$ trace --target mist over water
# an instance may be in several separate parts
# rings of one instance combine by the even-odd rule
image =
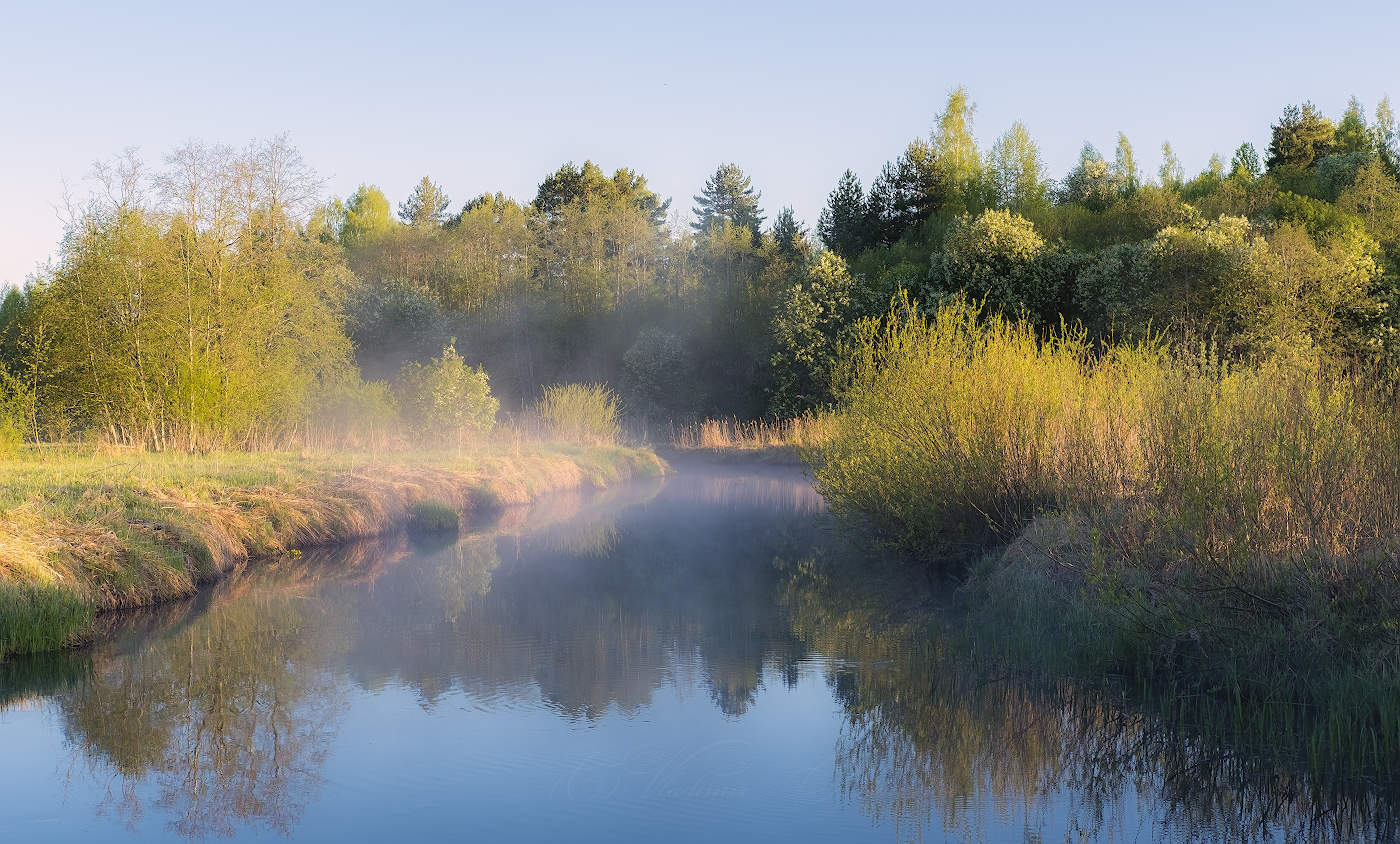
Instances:
[[[949,595],[917,568],[852,544],[835,531],[819,497],[798,470],[684,466],[678,475],[598,493],[560,495],[473,526],[452,541],[427,546],[402,537],[316,553],[294,564],[257,566],[190,601],[105,620],[114,634],[92,649],[0,663],[0,826],[13,841],[170,840],[665,840],[938,841],[947,840],[1274,840],[1394,836],[1381,797],[1360,792],[1340,797],[1252,764],[1247,756],[1203,747],[1087,691],[1020,682],[944,635]]]

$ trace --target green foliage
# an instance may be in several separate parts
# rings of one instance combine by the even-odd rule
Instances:
[[[1285,188],[1300,193],[1312,193],[1315,187],[1312,169],[1318,160],[1326,156],[1336,148],[1336,131],[1332,122],[1320,113],[1312,103],[1306,102],[1301,107],[1292,105],[1286,108],[1279,122],[1274,124],[1266,162],[1269,172],[1276,177]]]
[[[358,365],[365,378],[382,379],[396,374],[407,362],[425,359],[442,347],[448,334],[447,319],[439,299],[404,282],[385,282],[376,284],[362,284],[352,292],[346,304],[347,316],[346,332],[354,345]]]
[[[1179,159],[1176,155],[1169,142],[1163,142],[1162,147],[1162,155],[1163,161],[1159,170],[1159,183],[1162,188],[1174,192],[1179,191],[1185,180],[1184,175],[1184,169]]]
[[[456,349],[453,339],[442,350],[441,355],[426,365],[411,361],[400,373],[400,400],[410,421],[421,433],[455,443],[460,448],[466,441],[488,433],[495,425],[499,402],[491,393],[488,376],[482,367],[469,367]]]
[[[995,205],[1020,213],[1026,213],[1045,206],[1049,195],[1049,182],[1044,176],[1044,165],[1037,146],[1024,125],[1017,121],[994,144],[988,156],[987,175],[995,195]]]
[[[608,445],[616,443],[621,433],[618,396],[603,384],[567,384],[546,387],[534,409],[552,437],[562,441],[586,445]]]
[[[811,253],[811,245],[807,237],[807,230],[803,224],[796,219],[793,209],[789,206],[784,206],[774,221],[771,232],[773,240],[780,255],[788,259],[803,259]]]
[[[1252,143],[1244,142],[1236,150],[1232,157],[1230,173],[1231,178],[1240,179],[1251,181],[1263,175],[1263,168],[1257,151]]]
[[[1341,213],[1353,215],[1363,221],[1367,232],[1386,249],[1390,252],[1393,261],[1400,257],[1400,183],[1388,173],[1380,158],[1374,158],[1358,171],[1355,178],[1337,199],[1336,207]]]
[[[1125,188],[1121,178],[1102,157],[1092,144],[1086,143],[1081,150],[1079,163],[1061,182],[1056,192],[1056,201],[1065,204],[1078,204],[1092,211],[1103,212]]]
[[[1395,121],[1385,101],[1369,122],[1353,102],[1335,126],[1311,106],[1290,110],[1276,128],[1267,175],[1248,143],[1188,181],[1167,145],[1159,185],[1144,180],[1125,136],[1108,162],[1089,145],[1052,193],[1034,139],[1016,122],[983,155],[973,134],[971,96],[953,90],[930,135],[910,142],[873,176],[868,193],[852,170],[842,176],[815,228],[821,244],[843,260],[848,277],[818,303],[810,266],[820,261],[794,213],[785,208],[764,233],[758,193],[737,166],[720,166],[696,197],[697,230],[667,222],[668,205],[636,171],[568,163],[543,178],[530,203],[481,192],[448,217],[446,191],[427,178],[398,207],[407,225],[397,222],[382,191],[365,184],[343,201],[317,201],[316,182],[283,140],[242,152],[193,144],[171,156],[171,166],[143,184],[129,163],[104,168],[110,186],[68,238],[59,267],[0,305],[0,363],[33,399],[21,415],[26,437],[41,439],[80,433],[151,447],[263,446],[362,406],[380,428],[380,406],[358,382],[393,379],[406,362],[427,360],[451,337],[462,337],[504,401],[520,407],[545,384],[602,379],[623,386],[631,411],[654,416],[749,415],[822,401],[821,352],[856,318],[881,313],[900,288],[930,300],[962,291],[1008,314],[1023,309],[1042,326],[1080,319],[1096,333],[1159,330],[1214,335],[1227,356],[1342,354],[1372,360],[1390,355],[1400,295],[1400,234],[1396,232]],[[692,389],[661,391],[659,370],[682,366]],[[1306,231],[1312,250],[1279,233],[1289,225]],[[650,368],[643,352],[652,345],[664,355]],[[1300,267],[1296,283],[1268,273]]]
[[[773,384],[769,398],[769,410],[781,418],[788,418],[823,405],[830,399],[830,379],[837,351],[838,334],[851,315],[854,282],[844,261],[832,251],[823,251],[808,271],[803,281],[791,287],[775,309],[771,330],[776,345],[770,362],[773,368]]]
[[[581,167],[568,162],[539,184],[533,208],[550,223],[569,206],[585,207],[595,204],[627,206],[641,212],[653,227],[664,224],[671,200],[664,201],[647,187],[646,178],[627,168],[619,168],[610,179],[594,162],[586,161]]]
[[[978,210],[983,200],[983,161],[973,134],[973,119],[976,108],[966,88],[959,86],[950,93],[944,111],[937,117],[931,140],[932,158],[936,160],[946,179],[951,197],[961,203],[961,209],[967,211]]]
[[[1130,195],[1136,191],[1140,185],[1140,176],[1131,144],[1125,134],[1120,131],[1117,140],[1113,170],[1114,179],[1118,183],[1120,192],[1124,195]]]
[[[834,201],[854,203],[839,213],[833,205],[833,222],[851,213],[863,211],[865,219],[844,236],[860,238],[866,247],[879,244],[889,245],[897,243],[911,230],[915,230],[954,197],[950,193],[949,173],[941,164],[931,143],[915,139],[896,160],[886,164],[873,184],[863,206],[858,202],[859,184],[838,186],[838,191],[849,196],[834,197]]]
[[[1353,96],[1349,101],[1341,119],[1335,128],[1334,145],[1338,153],[1372,153],[1373,139],[1372,134],[1367,124],[1364,112],[1359,101]]]
[[[816,479],[827,500],[840,512],[868,519],[894,539],[937,555],[1013,538],[1043,513],[1057,513],[1086,522],[1082,539],[1103,538],[1102,553],[1132,555],[1113,564],[1163,566],[1152,574],[1170,578],[1178,563],[1206,583],[1237,576],[1255,578],[1261,590],[1293,587],[1264,579],[1294,571],[1287,566],[1324,558],[1360,577],[1377,549],[1400,541],[1394,530],[1400,463],[1395,458],[1400,432],[1388,398],[1357,377],[1319,367],[1293,366],[1275,359],[1260,365],[1228,365],[1206,347],[1178,351],[1156,342],[1118,344],[1095,350],[1078,328],[1041,335],[1029,322],[982,314],[967,302],[953,300],[926,317],[907,305],[857,325],[838,376],[837,432],[815,450]],[[1294,584],[1308,594],[1317,583]]]
[[[340,315],[348,279],[338,248],[307,236],[301,226],[308,209],[292,199],[308,195],[316,179],[281,138],[257,144],[240,153],[193,144],[171,154],[172,168],[153,179],[160,202],[137,203],[114,192],[99,193],[66,233],[57,264],[31,287],[23,338],[31,353],[26,378],[35,397],[38,418],[49,436],[74,428],[103,433],[115,441],[157,449],[240,445],[258,447],[279,439],[305,421],[320,390],[355,377]],[[137,162],[121,159],[107,174],[112,183],[132,184],[140,173]],[[210,196],[242,195],[239,203],[211,203]]]
[[[389,201],[378,187],[362,184],[344,205],[343,220],[340,225],[340,241],[347,249],[366,245],[393,229],[394,222],[391,216]]]
[[[994,309],[1012,314],[1026,311],[1037,316],[1055,317],[1062,292],[1057,278],[1052,274],[1042,272],[1041,260],[1048,248],[1030,220],[1005,210],[987,210],[976,216],[963,215],[948,234],[943,254],[936,256],[933,277],[937,286],[944,292],[964,291],[979,299],[983,299]]]
[[[860,181],[852,170],[846,170],[830,195],[818,222],[818,233],[824,245],[844,258],[853,258],[867,246],[867,223],[868,207]]]

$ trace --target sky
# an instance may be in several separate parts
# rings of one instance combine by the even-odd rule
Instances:
[[[985,150],[1014,120],[1026,123],[1056,178],[1071,167],[1086,139],[1110,157],[1119,131],[1126,132],[1146,173],[1156,173],[1162,141],[1169,140],[1190,174],[1249,139],[1263,151],[1272,124],[1287,104],[1311,100],[1335,119],[1353,94],[1370,110],[1387,93],[1400,102],[1400,3],[1389,0],[1152,3],[1115,2],[779,3],[688,0],[684,3],[394,2],[85,3],[0,1],[0,282],[19,283],[53,255],[63,231],[63,197],[85,195],[93,163],[135,146],[153,167],[171,149],[191,139],[239,145],[285,132],[326,182],[327,195],[345,196],[361,183],[378,184],[396,204],[424,174],[445,187],[455,204],[489,190],[529,201],[542,178],[566,161],[634,168],[683,213],[718,163],[734,161],[751,176],[770,218],[785,204],[811,225],[843,170],[852,168],[866,184],[915,137],[926,136],[952,88],[964,84],[977,104],[975,131]]]

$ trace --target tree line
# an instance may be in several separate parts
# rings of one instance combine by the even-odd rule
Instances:
[[[1110,159],[1087,143],[1071,172],[1052,180],[1027,127],[1015,123],[985,149],[976,141],[969,93],[956,89],[927,137],[914,139],[866,186],[848,170],[833,188],[813,232],[787,206],[768,217],[761,193],[736,164],[721,164],[694,196],[688,222],[635,171],[569,163],[546,175],[528,202],[485,192],[458,205],[428,176],[396,207],[376,185],[324,203],[319,179],[283,137],[234,149],[193,142],[172,152],[152,171],[130,154],[97,167],[94,196],[73,217],[55,263],[0,303],[0,414],[11,431],[35,440],[94,434],[150,448],[252,446],[282,442],[310,428],[417,427],[448,417],[456,434],[485,427],[483,407],[520,411],[556,382],[606,382],[620,391],[627,414],[648,424],[711,415],[788,415],[823,406],[851,327],[863,317],[887,313],[902,291],[925,305],[963,294],[1048,328],[1066,321],[1102,338],[1164,333],[1210,343],[1225,357],[1277,359],[1305,366],[1336,359],[1390,376],[1400,358],[1400,138],[1388,100],[1369,112],[1353,99],[1335,122],[1310,103],[1284,108],[1262,153],[1246,142],[1190,178],[1167,143],[1155,178],[1142,172],[1129,139],[1119,134]],[[477,396],[470,409],[432,409],[441,395]]]

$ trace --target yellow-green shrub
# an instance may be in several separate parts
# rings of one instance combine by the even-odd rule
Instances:
[[[616,394],[607,386],[600,384],[567,384],[546,387],[536,407],[536,412],[552,437],[564,441],[590,445],[606,445],[616,443],[620,435],[619,404]]]

